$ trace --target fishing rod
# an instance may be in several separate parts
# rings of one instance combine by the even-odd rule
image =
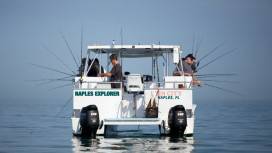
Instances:
[[[70,71],[74,74],[77,74],[66,64],[64,63],[66,62],[62,62],[64,61],[60,58],[52,51],[47,47],[44,45],[42,45],[45,50],[56,58],[66,69]]]
[[[73,82],[72,78],[71,80],[50,80],[42,82],[39,83],[34,86],[38,87],[39,85],[39,87],[45,85],[51,84],[55,82]]]
[[[219,48],[225,44],[223,43],[222,43],[218,45],[213,49],[206,54],[197,61],[199,62],[201,61],[213,53],[219,49],[217,48]]]
[[[201,79],[201,81],[203,81],[207,82],[205,81],[210,82],[223,83],[229,83],[234,84],[241,83],[239,81],[235,81],[223,80],[215,80],[205,79]]]
[[[34,86],[39,87],[41,86],[50,84],[56,82],[68,82],[66,81],[71,82],[75,81],[72,79],[66,79],[61,78],[57,79],[41,79],[36,81],[38,82],[39,80],[39,83]],[[66,78],[65,76],[64,78]]]
[[[80,80],[79,80],[82,85],[83,79],[83,75],[85,68],[85,66],[83,64],[83,58],[82,51],[83,53],[82,49],[83,51],[83,27],[81,24],[81,42],[80,46],[81,44],[80,54],[81,58],[80,56],[80,71],[79,69],[80,76]],[[86,58],[85,64],[87,65],[86,62],[87,64],[87,60],[90,60]]]
[[[81,65],[82,66],[82,61],[83,55],[82,54],[83,50],[82,52],[83,48],[83,28],[81,25],[81,42],[80,46],[81,44],[80,55],[80,63]],[[83,74],[82,70],[82,67],[81,67],[80,68],[80,75],[82,80],[82,74],[83,76],[82,72]],[[86,60],[87,60],[87,59],[86,58]]]
[[[234,74],[231,73],[229,74],[210,74],[198,75],[194,75],[198,78],[205,78],[203,79],[208,78],[223,78],[236,76],[236,74],[232,73]]]
[[[41,65],[37,64],[29,63],[31,65],[38,68],[49,70],[55,72],[56,72],[70,76],[75,76],[73,74],[67,73],[56,69]]]
[[[197,72],[198,71],[204,68],[210,64],[214,63],[216,61],[221,58],[222,58],[231,53],[237,50],[235,49],[233,49],[229,51],[224,53],[225,54],[220,54],[222,55],[218,56],[206,64],[202,66],[199,68],[198,68]]]
[[[72,83],[73,79],[47,79],[49,80],[39,81],[42,82],[59,82],[57,81],[61,82],[66,81],[71,81]]]
[[[223,76],[219,76],[213,75],[215,76],[195,76],[198,78],[209,78],[207,79],[216,78],[221,78],[232,77],[234,76],[227,76],[229,75]]]
[[[70,53],[70,54],[72,57],[77,67],[79,67],[73,52],[68,42],[63,33],[60,32],[60,34],[66,45]]]
[[[70,82],[69,84],[65,84],[60,86],[54,87],[49,89],[48,91],[56,90],[57,89],[65,87],[72,85]]]
[[[46,81],[55,80],[59,80],[75,77],[73,76],[65,76],[67,77],[55,78],[50,78],[40,79],[28,80],[25,81],[29,82],[37,82]]]
[[[203,40],[203,38],[201,38],[199,42],[198,40],[196,46],[197,47],[195,53],[195,58],[197,58],[197,55],[198,53]]]
[[[195,41],[195,36],[194,34],[193,39],[192,50],[191,48],[193,55],[194,53]]]
[[[216,73],[212,74],[195,74],[195,76],[235,76],[238,74],[234,73]]]
[[[244,95],[238,92],[228,89],[213,85],[205,83],[203,84],[206,85],[209,87],[215,88],[225,92],[231,93],[239,96],[244,96]]]

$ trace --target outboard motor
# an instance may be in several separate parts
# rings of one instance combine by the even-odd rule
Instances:
[[[80,123],[82,130],[81,136],[86,137],[96,138],[96,133],[99,126],[99,115],[97,107],[94,105],[88,105],[90,106],[83,107],[81,111],[80,118]]]
[[[168,119],[168,124],[170,128],[170,136],[177,137],[183,137],[185,129],[186,129],[187,123],[187,117],[185,109],[182,105],[178,105],[173,107],[169,110]]]

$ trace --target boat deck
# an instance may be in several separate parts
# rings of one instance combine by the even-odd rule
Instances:
[[[160,125],[161,123],[161,122],[160,118],[120,118],[116,119],[105,119],[104,121],[104,125]]]

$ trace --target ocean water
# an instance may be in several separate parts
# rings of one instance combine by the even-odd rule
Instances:
[[[100,136],[94,140],[88,139],[84,139],[72,136],[71,129],[71,123],[69,118],[71,107],[70,103],[62,109],[64,102],[51,102],[33,101],[23,102],[1,101],[0,106],[0,153],[11,152],[21,152],[32,153],[43,152],[48,153],[52,152],[56,153],[89,152],[173,152],[201,152],[205,153],[222,152],[272,152],[272,103],[268,102],[223,102],[219,101],[205,102],[199,102],[196,112],[195,134],[194,137],[185,139],[172,139],[168,137],[160,137],[156,135],[149,136],[143,135],[107,138]]]

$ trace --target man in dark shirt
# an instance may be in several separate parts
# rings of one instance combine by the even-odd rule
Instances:
[[[193,75],[194,71],[192,67],[193,64],[196,59],[195,58],[192,54],[188,54],[187,56],[178,63],[177,67],[174,71],[173,75],[176,76],[180,76],[184,74],[185,76],[189,76]],[[181,61],[182,63],[182,64],[180,63]]]
[[[113,66],[110,72],[105,73],[101,73],[100,76],[105,77],[110,77],[110,81],[113,82],[122,82],[122,68],[118,61],[117,56],[116,54],[112,54],[110,57],[111,62]],[[111,84],[112,88],[120,88],[120,83],[113,83]]]
[[[201,82],[201,81],[196,78],[196,76],[194,76],[195,71],[196,73],[196,68],[194,64],[195,64],[196,60],[196,58],[192,55],[194,54],[188,54],[187,56],[178,63],[177,67],[174,71],[173,75],[176,76],[183,76],[181,75],[188,76],[192,76],[193,78],[192,83],[194,84],[192,85],[196,85],[200,86]],[[182,66],[181,64],[182,61]]]

